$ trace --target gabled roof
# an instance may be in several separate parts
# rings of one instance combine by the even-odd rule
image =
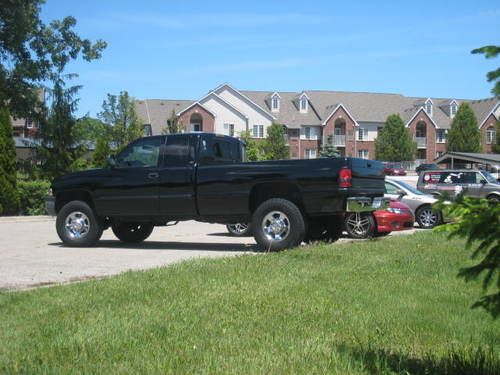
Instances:
[[[359,125],[356,120],[345,107],[342,103],[337,104],[339,105],[334,106],[330,114],[323,120],[322,125],[325,125],[330,118],[336,113],[339,108],[342,108],[347,114],[351,119],[354,122],[355,126],[359,126]]]
[[[211,91],[216,93],[224,88],[228,89],[235,94],[252,106],[257,110],[261,112],[272,120],[276,120],[276,117],[265,109],[265,107],[263,107],[258,103],[254,101],[244,93],[244,91],[237,90],[227,83],[224,83],[213,90]]]
[[[136,113],[143,124],[150,124],[152,128],[152,134],[155,135],[162,134],[163,129],[167,126],[167,121],[171,116],[173,110],[176,113],[191,105],[195,101],[189,100],[174,100],[152,99],[146,99],[142,100],[135,100]]]
[[[476,115],[479,127],[481,127],[492,113],[493,115],[495,110],[500,103],[499,98],[492,97],[494,98],[481,99],[481,100],[470,101],[469,103]]]
[[[200,101],[195,101],[197,102],[194,102],[190,105],[187,107],[183,109],[177,113],[175,114],[178,116],[183,115],[181,114],[187,111],[193,107],[197,105],[204,109],[206,111],[211,114],[215,117],[217,116],[211,111],[200,103]]]
[[[201,99],[199,101],[200,103],[204,102],[210,98],[214,98],[218,101],[222,103],[238,115],[247,121],[248,117],[246,115],[237,108],[220,96],[218,95],[213,91],[211,91]]]

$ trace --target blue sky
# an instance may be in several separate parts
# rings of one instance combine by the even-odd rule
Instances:
[[[78,19],[77,30],[82,37],[104,40],[109,44],[101,59],[93,62],[75,61],[66,70],[80,75],[73,83],[83,85],[78,115],[99,113],[106,94],[125,90],[137,98],[196,99],[222,83],[227,82],[240,89],[259,90],[300,91],[306,89],[321,89],[346,91],[390,92],[413,96],[451,97],[476,99],[490,96],[491,84],[486,82],[485,73],[498,67],[500,59],[490,60],[469,53],[475,47],[500,43],[500,2],[496,1],[306,1],[138,1],[98,0],[74,1],[48,0],[41,10],[44,21],[71,15]]]

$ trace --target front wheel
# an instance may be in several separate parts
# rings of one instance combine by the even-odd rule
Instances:
[[[143,241],[149,237],[153,230],[154,226],[150,223],[142,223],[122,222],[112,224],[112,230],[116,237],[121,241],[127,243],[139,243]]]
[[[251,234],[251,225],[246,223],[234,223],[236,224],[231,224],[226,226],[229,233],[234,236],[239,237],[243,237],[252,235]]]
[[[426,229],[430,229],[441,223],[441,218],[439,212],[434,210],[431,206],[427,205],[419,208],[416,212],[416,218],[417,222],[421,228]]]
[[[272,198],[262,203],[255,211],[252,218],[252,228],[255,240],[262,250],[269,251],[278,251],[297,246],[301,243],[305,235],[305,224],[303,216],[299,208],[293,203],[287,200],[279,198]]]
[[[58,235],[66,246],[77,247],[81,247],[92,246],[99,240],[102,235],[103,229],[93,211],[91,207],[86,203],[82,201],[71,201],[63,206],[57,215],[56,224],[56,228]]]
[[[346,215],[345,220],[345,228],[349,236],[353,238],[359,239],[370,238],[374,236],[376,224],[373,216],[369,211],[368,213],[364,212],[361,213],[357,212],[351,212]]]

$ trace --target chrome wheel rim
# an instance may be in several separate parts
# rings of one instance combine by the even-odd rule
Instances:
[[[438,222],[438,217],[437,213],[433,210],[429,208],[421,210],[421,211],[419,215],[419,220],[423,227],[428,228],[435,226]]]
[[[238,234],[241,234],[246,232],[248,228],[248,225],[244,223],[238,223],[229,225],[228,226],[230,230],[231,231]]]
[[[367,216],[360,213],[356,213],[349,215],[346,224],[349,232],[353,233],[359,236],[365,236],[368,234],[370,227],[370,222]]]
[[[89,233],[90,225],[90,221],[88,217],[84,213],[79,211],[76,211],[71,213],[66,217],[65,222],[65,230],[68,236],[72,239],[77,239],[85,237]]]
[[[262,221],[262,229],[267,239],[273,241],[281,241],[285,239],[289,235],[290,231],[290,222],[288,217],[283,212],[279,211],[272,211],[266,215]]]

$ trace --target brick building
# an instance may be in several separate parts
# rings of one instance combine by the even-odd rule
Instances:
[[[268,127],[274,122],[283,124],[286,128],[292,158],[317,158],[322,142],[326,141],[329,135],[333,135],[334,144],[342,155],[366,158],[375,158],[374,140],[390,114],[399,113],[417,144],[417,160],[430,162],[445,152],[447,134],[460,103],[467,101],[476,115],[481,134],[483,152],[491,152],[492,145],[495,141],[495,125],[500,117],[500,102],[498,98],[491,98],[479,100],[469,100],[449,98],[422,98],[408,97],[398,94],[330,91],[274,92],[239,90],[228,84],[223,84],[212,90],[199,100],[172,100],[148,99],[136,101],[137,111],[147,130],[147,134],[161,134],[173,112],[178,116],[187,131],[206,131],[237,136],[243,131],[250,131],[254,138],[258,139],[266,137]]]

